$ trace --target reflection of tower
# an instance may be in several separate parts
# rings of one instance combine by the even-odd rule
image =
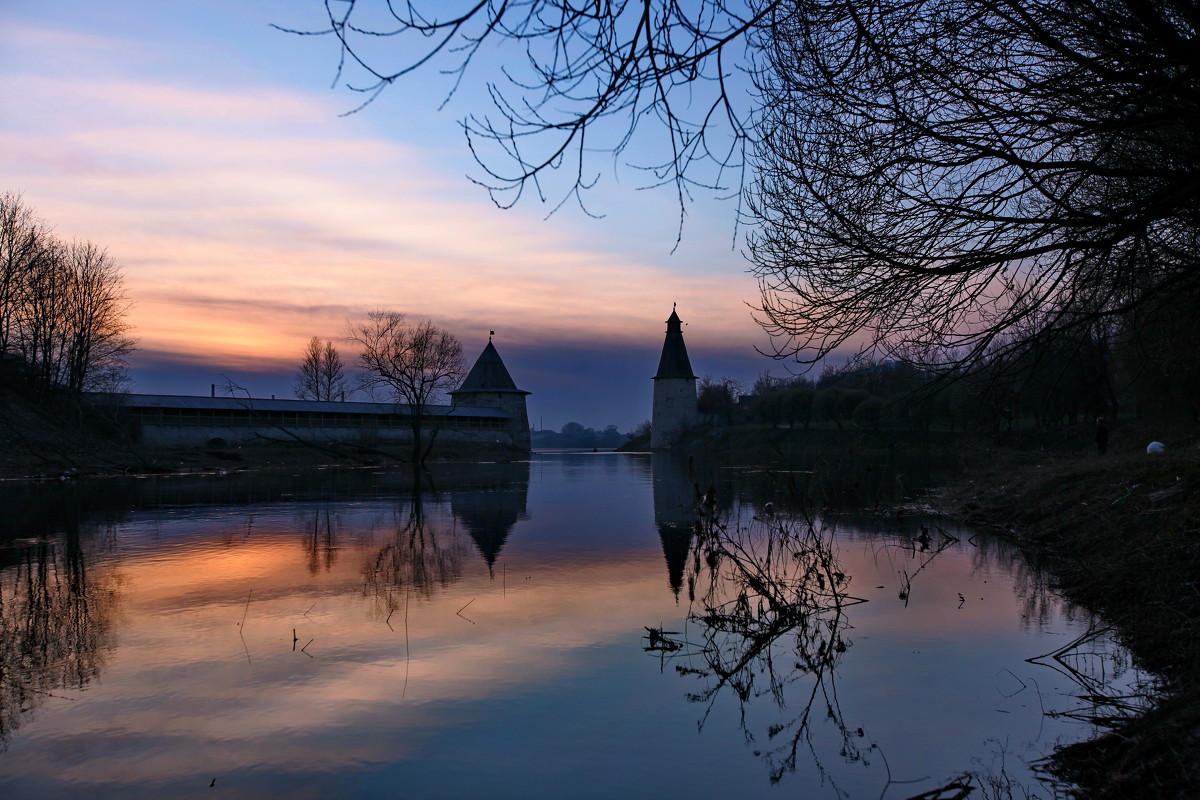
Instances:
[[[651,441],[651,450],[668,449],[677,443],[683,433],[699,421],[695,380],[682,335],[682,323],[674,308],[667,322],[667,331],[654,384]]]
[[[696,517],[696,487],[689,481],[684,462],[667,454],[656,454],[652,456],[653,488],[655,523],[658,530],[667,564],[669,581],[672,590],[677,597],[682,586],[693,534],[693,527]]]
[[[450,488],[452,514],[461,521],[491,570],[510,534],[518,521],[526,517],[526,503],[529,485],[530,465],[524,462],[476,464],[470,465],[467,473]]]
[[[511,420],[507,431],[514,447],[526,451],[531,450],[531,442],[525,397],[531,393],[518,389],[489,337],[488,343],[460,387],[450,393],[454,405],[496,408],[508,414]]]

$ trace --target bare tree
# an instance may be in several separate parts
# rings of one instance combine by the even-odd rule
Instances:
[[[13,193],[0,194],[0,354],[11,354],[16,350],[15,341],[16,319],[24,298],[24,289],[28,276],[45,257],[53,236],[45,224],[23,201],[20,195]]]
[[[451,334],[437,327],[429,319],[411,322],[401,313],[378,310],[369,314],[365,320],[349,325],[348,338],[360,345],[359,364],[365,371],[364,388],[385,387],[397,404],[406,406],[411,426],[414,464],[423,462],[428,452],[423,446],[423,430],[429,422],[436,436],[436,420],[428,418],[431,405],[455,387],[466,371],[460,342]]]
[[[1175,0],[1031,2],[1027,0],[826,0],[776,16],[766,68],[757,75],[765,109],[755,161],[758,175],[750,204],[759,226],[750,240],[750,257],[763,293],[761,322],[775,337],[779,353],[811,362],[844,345],[937,367],[977,364],[1020,349],[1033,338],[1057,338],[1132,309],[1157,295],[1200,284],[1200,152],[1194,132],[1200,124],[1200,85],[1195,65],[1200,6]]]
[[[335,39],[340,50],[335,84],[341,81],[364,99],[355,111],[376,100],[387,87],[422,69],[440,69],[451,77],[447,93],[454,93],[473,67],[495,75],[487,61],[495,45],[512,45],[517,55],[504,61],[501,81],[486,80],[494,116],[480,110],[461,123],[483,175],[478,181],[499,206],[510,207],[532,186],[539,199],[560,205],[571,197],[583,205],[581,192],[595,185],[606,152],[619,157],[628,147],[649,141],[658,155],[638,166],[650,185],[672,185],[683,207],[693,189],[724,187],[731,172],[739,190],[745,143],[750,135],[751,98],[734,62],[750,60],[749,43],[775,3],[710,1],[683,4],[673,0],[622,0],[600,4],[570,0],[533,0],[517,3],[488,0],[432,0],[385,4],[326,1],[328,26],[315,30],[283,30]],[[562,190],[550,189],[552,172],[564,177]],[[648,120],[662,129],[646,130]]]
[[[17,194],[0,194],[0,354],[19,357],[27,384],[42,397],[61,390],[76,395],[83,391],[121,387],[126,379],[126,356],[136,347],[127,320],[129,303],[124,292],[122,271],[104,249],[87,240],[64,241],[55,236]]]
[[[24,361],[25,370],[34,390],[44,396],[61,389],[77,396],[81,391],[117,385],[125,371],[125,357],[136,347],[125,318],[129,306],[123,291],[123,279],[119,268],[102,248],[88,241],[65,242],[49,236],[35,262],[24,271],[19,286],[19,300],[13,311],[13,346]]]
[[[521,55],[504,63],[505,82],[487,84],[495,113],[471,115],[462,123],[494,202],[509,207],[529,185],[546,200],[545,182],[556,170],[568,187],[551,198],[559,203],[594,185],[599,172],[590,159],[650,145],[649,183],[672,185],[683,205],[694,187],[722,185],[728,171],[744,185],[748,162],[756,175],[746,195],[754,228],[749,253],[762,295],[760,322],[775,337],[776,355],[812,364],[836,349],[850,347],[937,366],[972,364],[1041,336],[1055,337],[1200,283],[1200,156],[1194,131],[1200,127],[1200,90],[1195,65],[1200,9],[1192,0],[876,0],[696,0],[623,0],[601,4],[571,0],[420,2],[373,4],[327,0],[328,26],[313,32],[336,39],[341,56],[337,73],[369,103],[389,86],[420,70],[443,68],[457,85],[493,43],[513,44]],[[744,101],[745,75],[754,80],[756,100]]]
[[[294,393],[297,398],[321,401],[333,401],[344,399],[346,386],[343,363],[340,355],[331,340],[322,340],[318,337],[313,337],[306,346],[296,378]]]
[[[65,363],[63,386],[74,393],[112,387],[124,383],[126,371],[126,356],[135,349],[136,341],[130,334],[131,329],[127,321],[129,303],[125,294],[120,269],[105,250],[91,242],[76,240],[65,246],[70,275],[69,282],[71,296],[65,320],[62,357]]]

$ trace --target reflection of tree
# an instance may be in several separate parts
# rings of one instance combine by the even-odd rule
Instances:
[[[307,567],[310,574],[315,575],[323,568],[327,572],[331,569],[337,558],[337,533],[338,523],[329,503],[321,502],[314,506],[310,517],[306,517],[303,544],[307,558]]]
[[[116,583],[112,576],[99,574],[81,547],[78,530],[19,549],[0,572],[0,748],[5,748],[20,726],[22,715],[36,708],[56,691],[82,688],[98,677],[113,639],[112,624],[118,598]]]
[[[437,529],[428,523],[419,489],[414,495],[406,513],[402,511],[394,532],[376,554],[364,566],[364,592],[375,598],[378,613],[386,619],[405,606],[410,595],[429,598],[436,588],[448,586],[460,578],[467,550],[456,537],[447,544],[442,540]]]
[[[859,761],[861,729],[852,732],[843,722],[834,681],[834,669],[850,644],[844,635],[849,626],[843,610],[862,601],[847,594],[849,578],[841,571],[833,545],[832,533],[809,520],[756,519],[749,526],[729,525],[718,518],[711,493],[702,505],[687,579],[689,598],[699,606],[688,618],[701,626],[700,642],[677,642],[664,632],[652,629],[648,648],[685,663],[676,664],[677,672],[704,680],[705,687],[688,698],[706,705],[702,727],[722,691],[731,690],[739,703],[741,725],[748,742],[760,740],[747,716],[754,699],[769,695],[776,709],[775,721],[765,727],[766,745],[755,749],[769,764],[772,783],[795,769],[799,750],[810,749],[817,767],[824,774],[814,741],[817,723],[828,722],[837,733],[842,758]]]
[[[910,573],[907,567],[898,569],[897,579],[900,585],[898,596],[907,608],[910,598],[913,581],[944,552],[960,541],[940,527],[935,526],[936,538],[929,527],[920,524],[920,533],[914,537],[906,537],[899,545],[888,545],[889,548],[896,547],[908,554],[911,562],[917,564]]]

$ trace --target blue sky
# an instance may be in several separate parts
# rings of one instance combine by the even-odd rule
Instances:
[[[677,301],[694,367],[699,374],[727,375],[749,382],[763,369],[785,370],[754,352],[768,342],[750,315],[758,290],[734,241],[735,205],[703,195],[688,207],[681,245],[673,252],[679,209],[671,189],[641,191],[641,175],[612,161],[587,200],[598,220],[569,205],[547,218],[552,206],[528,197],[512,210],[499,210],[467,176],[478,174],[457,121],[480,107],[481,82],[470,82],[440,111],[450,80],[432,70],[391,88],[363,112],[341,117],[357,100],[343,88],[332,88],[338,52],[332,39],[290,36],[269,26],[319,28],[325,11],[321,2],[90,2],[59,0],[19,3],[0,1],[0,102],[7,111],[0,132],[0,191],[15,191],[63,236],[99,242],[123,266],[140,350],[131,359],[136,391],[203,395],[227,376],[259,395],[290,396],[295,367],[308,337],[341,338],[349,321],[379,307],[428,318],[457,334],[471,360],[485,346],[490,329],[518,385],[530,392],[530,419],[556,429],[568,421],[628,429],[649,416],[651,382],[671,305]]]

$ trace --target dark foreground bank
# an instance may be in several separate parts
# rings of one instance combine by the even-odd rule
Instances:
[[[1161,677],[1150,710],[1144,713],[1114,711],[1106,735],[1061,749],[1047,759],[1048,771],[1078,786],[1077,796],[1091,798],[1200,798],[1200,562],[1200,452],[1191,444],[1154,456],[1133,445],[1111,456],[1063,457],[1011,455],[943,493],[945,509],[959,518],[996,528],[1017,540],[1064,595],[1110,623],[1141,665]]]

